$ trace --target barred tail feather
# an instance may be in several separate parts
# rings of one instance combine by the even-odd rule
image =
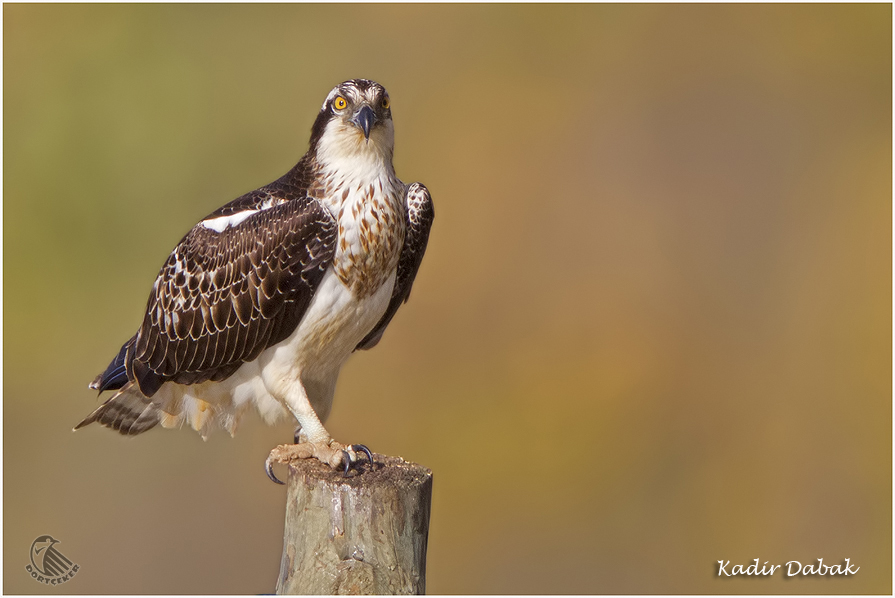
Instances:
[[[160,419],[160,409],[148,398],[140,392],[138,387],[132,383],[129,383],[73,428],[76,430],[95,422],[103,426],[115,430],[124,435],[135,435],[145,432],[157,425]]]

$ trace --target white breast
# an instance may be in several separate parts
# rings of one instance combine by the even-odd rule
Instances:
[[[288,339],[262,353],[258,360],[265,387],[274,397],[286,397],[292,393],[294,384],[301,383],[307,391],[313,407],[322,421],[329,412],[337,376],[342,366],[358,344],[372,329],[385,313],[393,289],[395,277],[394,272],[379,290],[369,297],[359,298],[347,288],[333,271],[329,271],[325,276],[298,328]]]

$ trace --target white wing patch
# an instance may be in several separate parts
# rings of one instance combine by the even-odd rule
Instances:
[[[207,229],[209,229],[219,233],[230,227],[234,227],[261,210],[253,209],[255,210],[247,210],[235,213],[230,215],[217,217],[201,221],[200,225]]]

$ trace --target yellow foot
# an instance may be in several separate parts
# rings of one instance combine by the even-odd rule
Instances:
[[[372,465],[373,461],[372,454],[365,445],[358,444],[350,445],[343,445],[332,440],[328,442],[305,442],[294,444],[279,445],[271,451],[266,461],[266,472],[269,478],[276,483],[283,484],[272,472],[272,463],[280,463],[287,464],[298,459],[304,459],[315,458],[335,469],[343,468],[346,476],[352,464],[358,462],[358,452],[366,455]]]

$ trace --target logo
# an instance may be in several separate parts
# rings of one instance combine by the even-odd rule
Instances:
[[[69,581],[79,570],[79,565],[75,564],[55,547],[60,542],[48,535],[43,535],[34,540],[31,546],[30,555],[31,564],[26,566],[26,570],[35,581],[54,586]]]

